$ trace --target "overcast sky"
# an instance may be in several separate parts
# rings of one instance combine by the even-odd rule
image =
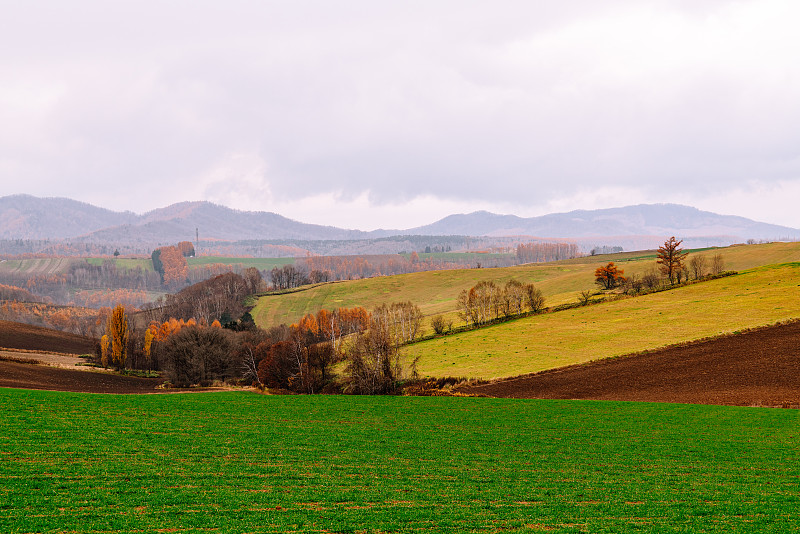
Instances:
[[[208,200],[239,209],[274,211],[301,221],[364,229],[425,225],[451,213],[481,209],[524,216],[643,203],[674,202],[800,228],[800,33],[798,0],[552,1],[273,1],[0,1],[0,196],[17,193],[74,198],[112,209],[140,213],[183,200]]]

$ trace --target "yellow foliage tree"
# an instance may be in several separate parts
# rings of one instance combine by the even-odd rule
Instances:
[[[154,333],[153,329],[149,328],[145,331],[144,340],[144,352],[149,362],[151,356],[152,342],[155,337],[155,333]]]
[[[108,335],[102,335],[100,344],[101,352],[101,363],[104,367],[108,367],[108,348],[109,340]]]
[[[117,305],[113,310],[107,324],[106,333],[109,337],[111,342],[111,349],[112,361],[121,368],[125,368],[129,332],[127,315],[123,306]]]

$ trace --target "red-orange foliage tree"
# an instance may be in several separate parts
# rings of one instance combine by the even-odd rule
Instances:
[[[610,262],[605,266],[598,267],[595,272],[596,283],[604,289],[613,289],[625,281],[625,277],[623,275],[624,271],[616,266],[613,262]]]
[[[663,274],[668,277],[671,283],[675,283],[675,281],[685,269],[684,261],[688,253],[684,253],[680,246],[683,240],[678,240],[673,236],[657,249],[657,261]]]
[[[163,267],[164,275],[164,284],[168,285],[178,285],[186,282],[188,274],[188,264],[186,259],[177,247],[172,246],[161,248],[160,260]]]

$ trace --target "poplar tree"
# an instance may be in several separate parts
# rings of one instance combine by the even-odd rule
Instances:
[[[109,337],[111,342],[111,351],[112,361],[121,368],[125,368],[129,329],[127,316],[123,305],[116,305],[108,319],[106,333]]]

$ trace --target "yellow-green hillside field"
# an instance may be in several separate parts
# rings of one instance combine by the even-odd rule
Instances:
[[[263,327],[295,322],[306,313],[315,313],[322,308],[362,306],[370,309],[383,303],[409,300],[420,307],[424,315],[445,314],[459,324],[455,311],[457,297],[461,291],[483,280],[492,280],[501,284],[512,278],[525,282],[533,282],[541,289],[546,298],[546,305],[551,306],[576,301],[579,291],[595,288],[593,273],[597,267],[610,261],[617,262],[624,270],[626,275],[641,274],[655,267],[655,253],[651,251],[577,258],[573,260],[541,264],[531,264],[505,268],[434,271],[324,284],[294,293],[261,297],[252,313],[257,324]],[[740,270],[771,264],[800,260],[800,243],[774,243],[762,245],[739,246],[705,250],[697,253],[709,257],[719,252],[723,256],[726,268]]]
[[[402,352],[407,362],[419,356],[418,369],[424,376],[460,376],[486,379],[511,376],[626,354],[773,323],[784,320],[800,317],[800,262],[755,268],[733,276],[648,295],[531,317],[407,346]]]

